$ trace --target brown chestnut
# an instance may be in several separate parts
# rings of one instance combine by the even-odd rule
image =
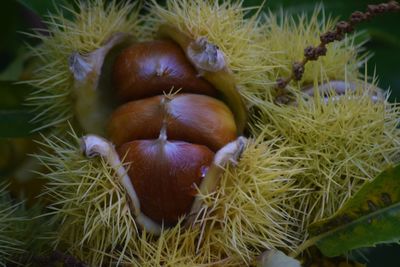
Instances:
[[[177,94],[164,101],[168,97],[164,96],[158,96],[129,102],[119,107],[112,115],[108,128],[111,141],[115,144],[118,145],[134,140],[155,138],[159,135],[163,122],[166,117],[168,137],[171,140],[180,140],[196,144],[200,144],[206,146],[215,152],[226,144],[236,139],[236,133],[237,131],[233,115],[229,108],[222,102],[214,98],[208,96],[192,94]]]
[[[168,92],[173,88],[176,90],[182,89],[180,92],[187,92],[207,95],[216,96],[216,91],[210,83],[197,75],[196,71],[179,46],[173,42],[168,40],[156,40],[154,41],[136,43],[123,50],[117,58],[113,67],[113,81],[117,96],[120,100],[124,102],[161,94]]]
[[[209,189],[213,186],[222,166],[214,158],[214,153],[225,149],[220,149],[237,138],[238,129],[232,112],[226,104],[214,97],[222,95],[223,90],[217,91],[210,82],[200,77],[196,70],[179,45],[169,40],[158,40],[140,43],[135,43],[121,52],[114,63],[112,77],[116,95],[123,104],[112,113],[108,126],[109,137],[114,145],[108,143],[105,155],[109,155],[108,151],[113,149],[114,153],[109,161],[117,168],[131,200],[136,222],[154,233],[159,233],[162,227],[159,225],[170,226],[176,224],[180,217],[187,215],[191,211],[198,187]],[[221,87],[234,84],[226,74],[223,79],[217,79],[215,83]],[[121,166],[115,158],[119,158],[130,164],[126,173],[121,171]],[[226,154],[219,152],[219,159]],[[206,176],[207,184],[201,183]],[[171,92],[179,89],[179,93]],[[210,166],[211,172],[207,171]]]
[[[170,141],[160,138],[153,140],[142,140],[134,141],[124,144],[117,149],[120,158],[125,158],[125,162],[131,162],[128,173],[139,199],[141,207],[141,211],[147,216],[156,222],[168,226],[176,224],[179,218],[185,215],[190,211],[195,195],[207,168],[211,163],[213,159],[214,153],[204,146],[192,144],[180,141]]]

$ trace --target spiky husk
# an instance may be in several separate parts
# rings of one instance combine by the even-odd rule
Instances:
[[[15,262],[21,254],[25,252],[24,247],[24,242],[20,239],[21,237],[18,232],[18,225],[25,219],[18,214],[17,211],[21,203],[12,203],[10,198],[6,189],[7,187],[5,183],[1,183],[0,186],[0,266],[6,266],[6,264],[11,262]]]
[[[101,266],[112,258],[112,252],[118,248],[126,249],[131,239],[137,238],[138,230],[129,209],[129,205],[126,200],[125,193],[112,170],[104,161],[91,160],[84,157],[79,149],[78,138],[74,132],[69,139],[61,139],[54,137],[50,139],[44,138],[42,145],[46,151],[36,156],[50,172],[41,174],[48,180],[47,187],[47,194],[52,201],[50,216],[54,215],[55,220],[60,223],[54,242],[54,246],[63,248],[76,257],[95,266]]]
[[[383,99],[375,101],[371,98],[371,94],[367,88],[375,88],[370,85],[361,83],[355,92],[348,92],[342,97],[332,96],[327,100],[322,97],[316,92],[314,97],[305,100],[301,95],[297,95],[297,104],[289,106],[280,106],[265,101],[257,129],[262,130],[266,139],[280,137],[287,145],[297,148],[287,151],[287,156],[303,158],[300,162],[304,170],[295,176],[297,186],[305,190],[309,190],[310,194],[300,202],[291,204],[298,206],[303,212],[300,220],[303,224],[303,228],[310,223],[322,218],[326,218],[335,212],[367,181],[372,179],[389,165],[398,161],[400,148],[400,132],[398,128],[399,106]]]
[[[124,263],[128,265],[149,267],[156,266],[164,266],[168,267],[179,266],[197,266],[201,263],[213,263],[219,261],[219,259],[206,259],[203,255],[195,253],[195,247],[199,231],[196,229],[187,230],[182,228],[179,224],[171,229],[167,229],[157,238],[153,238],[144,232],[142,234],[139,239],[132,243],[122,255]],[[205,250],[209,249],[211,248],[205,248]],[[120,250],[118,253],[122,253]]]
[[[265,50],[269,50],[270,55],[264,57],[264,64],[278,66],[269,73],[265,73],[265,81],[276,81],[277,78],[285,78],[291,76],[292,68],[292,64],[297,61],[302,61],[304,57],[304,49],[310,45],[315,46],[319,45],[320,41],[320,35],[335,28],[336,20],[325,14],[322,3],[316,7],[311,15],[304,13],[295,15],[282,11],[277,14],[271,12],[262,15],[264,22],[261,27],[262,33],[261,38],[258,42]],[[366,60],[366,54],[360,54],[362,43],[358,39],[358,44],[355,40],[361,33],[346,36],[342,41],[332,43],[327,46],[327,54],[321,57],[316,61],[311,61],[306,64],[303,79],[299,82],[292,82],[287,89],[296,91],[300,88],[306,85],[312,84],[317,77],[321,77],[321,69],[325,79],[326,77],[328,80],[343,79],[354,80],[360,77],[358,69]],[[266,97],[270,99],[270,95],[276,85],[272,83],[252,88],[248,97],[253,103],[258,103],[258,99]]]
[[[32,47],[31,51],[38,60],[37,67],[34,72],[34,79],[28,82],[37,89],[29,100],[29,104],[36,110],[36,115],[32,120],[40,125],[39,130],[53,126],[56,126],[64,130],[68,128],[67,121],[72,121],[74,117],[73,110],[74,105],[72,94],[72,90],[74,82],[72,74],[69,68],[68,59],[73,52],[78,52],[84,54],[91,52],[100,47],[110,38],[112,34],[119,32],[129,33],[134,36],[138,36],[138,25],[140,22],[138,18],[138,9],[136,4],[131,4],[122,2],[118,4],[116,0],[111,1],[107,4],[101,0],[93,0],[95,1],[78,2],[79,6],[77,12],[71,7],[64,10],[59,10],[54,14],[50,14],[47,22],[49,35],[45,35],[39,33],[31,35],[41,40],[42,44],[37,47]],[[70,13],[72,20],[65,17],[64,13]]]
[[[228,68],[233,72],[235,80],[240,92],[245,96],[248,87],[258,86],[261,84],[272,84],[265,73],[270,73],[271,76],[276,65],[270,63],[275,61],[269,58],[274,56],[269,49],[266,49],[260,42],[263,33],[259,26],[259,13],[262,7],[247,8],[243,7],[243,1],[201,1],[179,0],[167,1],[165,8],[152,0],[149,8],[150,14],[146,21],[149,28],[153,28],[153,32],[156,32],[160,25],[165,24],[175,27],[195,40],[200,37],[207,37],[208,41],[218,46],[220,50],[224,53]]]
[[[60,225],[54,240],[54,248],[63,249],[91,266],[104,266],[129,262],[135,266],[173,266],[186,264],[190,266],[196,259],[193,248],[197,235],[197,231],[187,231],[181,230],[180,226],[164,231],[160,237],[155,237],[145,232],[140,232],[134,220],[126,196],[126,192],[118,181],[118,177],[103,160],[86,159],[79,150],[78,138],[75,133],[71,133],[69,140],[62,140],[56,137],[45,138],[42,144],[48,151],[36,156],[49,169],[49,173],[42,174],[49,180],[47,187],[47,195],[53,202],[50,213]]]
[[[93,266],[118,262],[128,262],[137,266],[192,266],[198,264],[213,264],[242,266],[252,261],[265,249],[273,248],[294,249],[303,238],[296,233],[299,223],[295,218],[298,212],[290,203],[304,194],[302,190],[294,188],[293,176],[301,170],[295,168],[297,159],[281,156],[288,148],[276,148],[277,141],[263,142],[263,136],[250,145],[244,153],[243,158],[237,167],[228,168],[216,193],[203,197],[208,206],[205,217],[200,216],[191,229],[183,228],[179,224],[173,228],[164,230],[159,238],[140,231],[135,223],[126,199],[126,194],[112,170],[101,160],[86,159],[80,154],[76,135],[72,133],[71,142],[54,137],[43,142],[47,152],[37,156],[51,172],[43,175],[49,180],[47,192],[53,202],[51,209],[60,224],[54,246],[68,250],[73,255]]]
[[[73,255],[91,266],[111,265],[115,263],[129,262],[135,266],[159,266],[163,264],[170,266],[186,264],[189,266],[196,261],[196,255],[190,252],[195,243],[197,231],[182,231],[179,226],[163,232],[160,237],[155,237],[145,232],[140,232],[130,212],[129,204],[126,199],[126,193],[118,181],[116,176],[103,160],[86,159],[79,150],[78,137],[73,132],[69,141],[63,140],[56,137],[45,139],[42,145],[46,148],[47,152],[37,156],[50,171],[48,174],[42,174],[49,180],[47,194],[53,202],[51,214],[61,223],[54,241],[54,247],[64,248]]]
[[[257,125],[250,125],[258,139],[248,147],[238,168],[228,168],[216,193],[204,197],[209,209],[203,210],[207,216],[199,218],[193,229],[187,230],[179,226],[166,230],[157,238],[139,231],[131,215],[125,192],[111,169],[101,160],[86,159],[79,153],[78,138],[74,132],[70,138],[45,138],[43,142],[44,150],[38,157],[50,172],[42,175],[50,180],[47,191],[53,202],[53,212],[60,225],[53,245],[67,250],[76,257],[94,266],[119,263],[130,263],[137,266],[188,266],[213,264],[239,266],[249,263],[264,250],[269,248],[294,249],[305,237],[304,227],[314,220],[333,214],[366,180],[371,178],[396,158],[399,144],[397,127],[398,107],[386,102],[372,103],[369,96],[358,93],[327,104],[317,97],[312,101],[305,101],[299,96],[297,106],[278,106],[271,103],[270,93],[278,76],[289,76],[292,61],[303,58],[303,49],[310,44],[319,44],[319,34],[334,26],[332,20],[318,19],[321,10],[317,9],[309,22],[303,15],[296,24],[289,15],[284,15],[281,22],[272,14],[266,17],[267,23],[260,28],[257,15],[244,20],[246,11],[239,2],[171,0],[165,9],[152,1],[148,19],[138,36],[144,37],[143,31],[154,33],[160,24],[168,23],[195,38],[205,36],[223,51],[243,96],[262,111]],[[72,11],[76,19],[75,23],[66,19],[60,14],[50,17],[50,37],[41,37],[43,45],[33,50],[44,65],[37,70],[37,79],[30,83],[39,88],[30,103],[42,111],[35,119],[47,127],[55,125],[65,129],[66,121],[74,118],[71,91],[74,82],[68,67],[68,58],[72,52],[88,53],[98,48],[115,32],[134,32],[139,30],[137,13],[127,16],[133,6],[111,3],[108,7],[100,0],[86,6],[81,3],[79,12]],[[328,47],[328,55],[319,62],[307,64],[304,81],[288,87],[295,92],[303,85],[313,83],[323,74],[325,79],[354,79],[358,76],[356,48],[351,38]]]
[[[296,163],[302,159],[284,156],[294,149],[275,139],[267,142],[264,138],[264,134],[260,134],[258,139],[252,141],[246,148],[237,166],[232,166],[226,169],[216,192],[203,196],[207,208],[203,211],[205,216],[200,215],[197,222],[205,227],[200,240],[199,250],[202,250],[202,244],[207,243],[216,244],[217,249],[221,250],[220,254],[235,262],[248,265],[265,250],[277,248],[287,251],[293,250],[304,238],[298,230],[300,222],[296,218],[299,212],[292,203],[304,197],[307,193],[295,185],[294,177],[302,171]]]

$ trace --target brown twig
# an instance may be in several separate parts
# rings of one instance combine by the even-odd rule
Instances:
[[[336,25],[335,30],[329,31],[320,35],[320,44],[317,46],[309,46],[304,49],[304,57],[302,61],[293,63],[291,76],[284,78],[278,78],[276,81],[276,89],[282,93],[286,87],[292,80],[299,81],[301,80],[304,73],[306,63],[310,61],[316,61],[321,56],[327,55],[327,44],[336,41],[340,41],[344,39],[345,34],[353,32],[356,25],[362,22],[367,21],[380,14],[391,12],[396,12],[400,11],[400,4],[396,1],[388,1],[390,2],[373,5],[368,5],[366,12],[356,11],[352,13],[347,21],[339,21]]]

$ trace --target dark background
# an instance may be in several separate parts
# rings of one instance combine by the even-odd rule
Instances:
[[[0,80],[14,81],[19,77],[24,66],[24,57],[27,51],[26,44],[35,45],[37,41],[21,33],[33,28],[39,28],[44,27],[41,19],[54,10],[54,2],[58,5],[67,2],[74,2],[69,0],[56,1],[50,0],[8,0],[1,1],[0,14]],[[390,88],[392,92],[392,100],[400,98],[400,13],[376,17],[373,21],[360,25],[359,30],[365,30],[371,39],[366,45],[366,49],[374,55],[368,65],[368,73],[372,75],[375,70],[379,78],[379,84],[381,88],[386,89]],[[387,245],[362,252],[369,260],[368,266],[373,267],[384,266],[391,267],[400,266],[400,247],[396,245]],[[380,1],[352,0],[324,0],[324,5],[328,14],[345,19],[355,10],[364,11],[367,4],[378,3]],[[299,14],[303,12],[312,13],[314,6],[321,1],[305,0],[270,0],[264,5],[272,10],[282,9],[293,14]],[[258,5],[263,1],[257,0],[244,1],[245,6]]]

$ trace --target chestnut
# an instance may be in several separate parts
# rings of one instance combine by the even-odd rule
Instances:
[[[157,96],[129,102],[119,107],[112,115],[109,124],[108,130],[111,141],[115,144],[119,145],[133,140],[153,138],[157,138],[160,132],[164,117],[167,121],[167,126],[168,138],[172,140],[180,140],[192,143],[205,145],[215,152],[228,143],[236,139],[236,127],[233,115],[229,108],[222,102],[214,98],[208,96],[192,94],[177,94],[169,98],[165,96]],[[163,99],[167,99],[164,103]]]
[[[124,49],[119,55],[114,63],[112,76],[117,96],[121,101],[126,101],[139,99],[151,96],[160,95],[164,92],[168,92],[173,88],[182,92],[187,92],[207,95],[212,96],[216,96],[217,92],[209,82],[198,76],[197,72],[178,45],[169,40],[157,40],[153,41],[136,43]]]
[[[179,218],[185,215],[190,211],[197,189],[205,175],[206,170],[213,160],[214,153],[205,146],[201,145],[192,144],[180,141],[168,141],[161,138],[153,140],[139,140],[126,143],[116,149],[121,159],[125,157],[125,162],[130,162],[128,173],[140,201],[141,210],[145,215],[161,225],[170,226],[176,224]]]
[[[210,82],[200,77],[180,46],[169,40],[158,40],[133,44],[121,52],[114,63],[112,76],[115,92],[122,104],[112,114],[108,124],[108,133],[112,144],[98,138],[94,145],[86,141],[88,147],[93,147],[117,171],[131,201],[131,207],[137,223],[152,233],[159,234],[163,226],[171,226],[177,223],[181,217],[188,215],[192,211],[196,211],[200,204],[198,198],[194,201],[199,188],[203,191],[214,188],[219,175],[226,164],[223,159],[232,151],[231,147],[236,148],[238,128],[237,121],[229,107],[223,102],[214,97],[222,95],[220,90],[215,89]],[[228,84],[231,92],[234,88],[228,74],[221,79],[217,79],[215,83],[220,88]],[[130,165],[127,172],[121,164],[120,158]],[[171,92],[174,88],[178,92]],[[201,181],[205,177],[205,184]]]

